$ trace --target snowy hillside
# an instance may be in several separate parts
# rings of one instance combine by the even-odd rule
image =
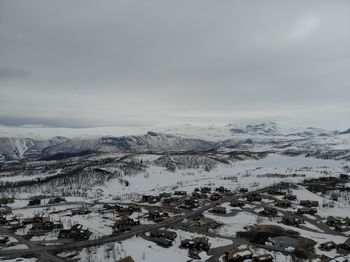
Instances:
[[[218,126],[188,125],[176,125],[165,127],[139,128],[122,128],[118,127],[104,128],[92,128],[78,129],[38,127],[0,127],[0,161],[11,161],[31,159],[56,159],[102,152],[140,152],[151,151],[155,152],[174,151],[198,151],[234,149],[254,151],[272,150],[278,152],[286,152],[290,154],[297,154],[306,153],[316,155],[321,155],[330,150],[347,150],[336,155],[346,156],[350,142],[350,135],[346,132],[332,131],[316,128],[285,128],[276,123],[269,122],[256,124],[231,124]]]

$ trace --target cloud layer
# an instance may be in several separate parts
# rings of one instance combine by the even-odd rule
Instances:
[[[350,114],[350,3],[346,1],[202,1],[148,1],[32,0],[26,1],[2,0],[0,7],[0,124],[39,124],[63,126],[140,125],[149,125],[170,122],[227,122],[247,120],[273,120],[338,128],[348,128],[346,121]]]

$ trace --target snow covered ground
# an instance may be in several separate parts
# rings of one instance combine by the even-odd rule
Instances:
[[[155,195],[167,190],[173,190],[178,189],[192,191],[195,187],[206,186],[218,187],[223,186],[228,188],[234,190],[240,187],[257,188],[265,187],[282,181],[287,182],[301,182],[304,178],[318,177],[324,173],[332,173],[336,175],[344,171],[342,167],[347,163],[333,160],[324,160],[301,156],[295,157],[284,156],[276,154],[272,154],[261,160],[248,160],[235,162],[231,165],[220,165],[208,172],[201,169],[179,169],[174,172],[168,171],[164,168],[152,165],[143,173],[126,177],[124,178],[130,183],[127,187],[118,180],[112,180],[105,186],[98,187],[98,189],[103,191],[105,196],[118,196],[119,198],[130,199],[131,195],[144,194],[150,194]]]
[[[86,248],[79,252],[74,258],[77,258],[79,262],[86,262],[90,261],[99,262],[114,262],[117,260],[127,256],[132,256],[135,261],[141,261],[164,262],[165,259],[168,262],[176,262],[189,260],[188,256],[188,250],[178,248],[182,240],[202,236],[198,234],[188,232],[181,230],[174,230],[178,235],[171,248],[164,248],[157,245],[140,237],[135,237],[119,243],[112,243],[98,247]],[[232,244],[232,241],[219,238],[209,238],[209,242],[211,243],[211,247],[214,248],[227,245]],[[210,257],[204,252],[199,253],[201,260],[193,260],[196,261],[204,261]],[[72,254],[69,252],[59,255],[63,257]]]

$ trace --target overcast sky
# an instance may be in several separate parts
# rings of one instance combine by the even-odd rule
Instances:
[[[225,123],[239,121],[277,121],[292,124],[344,129],[350,126],[350,0],[336,1],[227,0],[211,1],[199,0],[154,1],[60,0],[0,0],[0,124],[10,125],[33,124],[74,127],[87,126],[139,126],[172,123]]]

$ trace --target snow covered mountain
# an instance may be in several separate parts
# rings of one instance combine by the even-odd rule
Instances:
[[[149,128],[147,133],[146,128],[127,129],[123,128],[105,128],[69,130],[70,129],[28,128],[16,130],[10,134],[9,129],[0,127],[0,161],[13,161],[31,159],[56,159],[102,152],[137,152],[154,151],[158,152],[171,151],[196,151],[219,150],[227,148],[253,151],[277,149],[302,150],[314,151],[320,148],[339,147],[348,145],[349,132],[330,131],[318,128],[284,128],[274,122],[254,124],[231,124],[220,126],[183,125]],[[50,138],[38,138],[41,132],[47,135],[50,133],[67,134],[67,136],[58,136]],[[120,135],[123,131],[129,135]]]

